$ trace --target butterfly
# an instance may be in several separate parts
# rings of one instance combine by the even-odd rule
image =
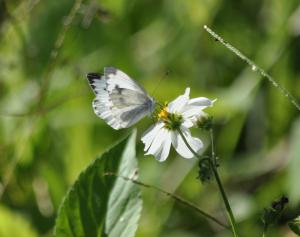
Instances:
[[[103,76],[97,73],[88,73],[86,76],[91,87],[96,96],[92,103],[95,114],[104,120],[109,125],[116,130],[129,127],[136,123],[147,115],[152,113],[155,103],[154,99],[148,95],[144,88],[138,84],[126,74],[120,70],[113,67],[105,67]]]

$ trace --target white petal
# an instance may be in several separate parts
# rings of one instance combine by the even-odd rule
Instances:
[[[163,127],[164,128],[160,128],[156,134],[146,154],[147,155],[151,154],[154,155],[160,152],[162,148],[163,142],[165,138],[167,129]]]
[[[181,112],[184,107],[185,107],[189,100],[189,98],[190,88],[186,88],[185,93],[185,94],[178,97],[176,99],[169,103],[168,107],[168,111],[172,113],[179,112]]]
[[[165,133],[162,137],[163,141],[162,142],[160,151],[154,154],[156,159],[161,162],[165,161],[167,158],[169,154],[171,145],[171,134],[169,130],[165,129]]]
[[[189,100],[188,104],[190,105],[197,106],[203,106],[207,107],[212,105],[216,100],[215,98],[215,100],[211,100],[205,97],[197,97],[199,98],[194,98]]]
[[[202,110],[210,106],[212,106],[215,100],[209,100],[208,98],[202,97],[198,97],[200,98],[196,98],[189,100],[187,105],[185,106],[183,111],[182,112],[182,113],[184,117],[190,117],[195,116],[199,117],[199,116],[203,115],[203,114]]]
[[[153,142],[154,139],[157,135],[158,131],[164,126],[164,124],[163,122],[159,122],[152,126],[144,132],[141,139],[142,141],[145,145],[144,151],[148,150],[150,146]]]
[[[184,118],[184,123],[183,121],[182,126],[187,127],[185,128],[190,128],[194,126],[196,121],[198,120],[194,117],[191,118],[187,117],[188,118]]]
[[[200,110],[188,110],[188,112],[183,113],[184,122],[183,122],[182,126],[187,127],[185,128],[190,128],[194,126],[199,118],[204,117],[208,117],[208,114]]]
[[[175,132],[172,132],[172,143],[178,154],[179,154],[183,157],[188,159],[194,157],[194,155],[187,146],[181,136],[177,131],[173,131]],[[195,152],[198,152],[203,146],[203,144],[201,140],[197,138],[192,137],[189,130],[186,128],[182,126],[181,125],[181,130],[186,139],[188,143]]]

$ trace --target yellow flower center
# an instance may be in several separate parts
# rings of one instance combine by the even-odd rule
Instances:
[[[157,114],[158,119],[161,120],[166,120],[168,118],[169,114],[168,109],[167,111],[167,106],[164,106],[161,111]]]
[[[182,115],[175,113],[170,113],[168,110],[168,108],[166,104],[157,114],[157,120],[163,121],[164,123],[164,127],[170,130],[174,130],[178,129],[181,125],[183,121],[183,119]]]

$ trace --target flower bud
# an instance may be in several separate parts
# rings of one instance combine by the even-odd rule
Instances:
[[[264,224],[266,227],[270,225],[272,225],[276,223],[280,217],[285,207],[288,202],[288,198],[284,196],[283,195],[280,199],[273,201],[270,207],[264,209],[264,212],[262,216],[262,220]]]
[[[212,128],[213,124],[213,117],[205,113],[204,112],[202,116],[201,114],[201,116],[197,118],[196,122],[196,126],[199,128],[206,130],[210,130]]]

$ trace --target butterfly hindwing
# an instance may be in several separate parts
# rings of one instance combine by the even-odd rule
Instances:
[[[132,125],[151,112],[154,104],[153,99],[147,95],[146,91],[123,72],[114,68],[110,67],[104,69],[104,76],[96,73],[89,73],[87,76],[89,82],[96,96],[93,102],[93,107],[96,114],[98,116],[105,120],[109,125],[115,129],[125,128]]]

